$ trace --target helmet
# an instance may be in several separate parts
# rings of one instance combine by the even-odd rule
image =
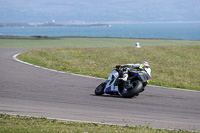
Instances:
[[[143,61],[145,62],[140,63],[147,67],[150,67],[148,62],[147,62]]]

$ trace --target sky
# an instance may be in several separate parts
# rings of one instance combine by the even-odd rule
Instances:
[[[0,23],[5,22],[26,22],[31,23],[48,22],[54,19],[58,23],[112,23],[122,23],[145,22],[192,22],[190,21],[200,22],[200,0],[0,0]]]

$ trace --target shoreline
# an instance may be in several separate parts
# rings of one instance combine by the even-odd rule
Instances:
[[[69,38],[109,38],[113,39],[111,38],[116,39],[135,39],[150,40],[172,40],[187,41],[200,41],[200,40],[191,40],[179,39],[175,39],[159,38],[141,38],[125,37],[105,37],[107,36],[103,37],[98,37],[82,36],[39,36],[41,35],[35,36],[22,36],[6,35],[0,35],[0,39],[23,39],[21,40],[26,39],[30,40],[29,39],[31,40],[32,39],[34,40],[39,39],[43,40],[41,39],[51,39],[55,40],[53,39]]]

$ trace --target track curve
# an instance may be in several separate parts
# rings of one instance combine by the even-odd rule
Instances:
[[[200,93],[195,91],[185,91],[177,89],[169,89],[165,87],[161,87],[147,86],[145,91],[136,98],[128,99],[113,97],[107,95],[103,96],[94,96],[94,90],[96,86],[102,82],[102,79],[97,79],[78,76],[65,73],[58,73],[54,71],[49,71],[23,64],[12,59],[13,55],[23,51],[18,49],[0,49],[0,113],[4,113],[35,116],[71,120],[85,121],[126,125],[147,125],[151,127],[160,128],[194,130],[200,130]]]

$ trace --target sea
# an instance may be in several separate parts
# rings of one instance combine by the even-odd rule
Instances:
[[[111,24],[108,26],[74,26],[54,27],[20,27],[16,28],[6,27],[1,27],[0,30],[0,35],[3,36],[7,35],[18,36],[39,36],[60,37],[109,37],[126,38],[130,38],[161,39],[171,39],[192,40],[200,40],[200,23],[137,23],[133,24]]]

